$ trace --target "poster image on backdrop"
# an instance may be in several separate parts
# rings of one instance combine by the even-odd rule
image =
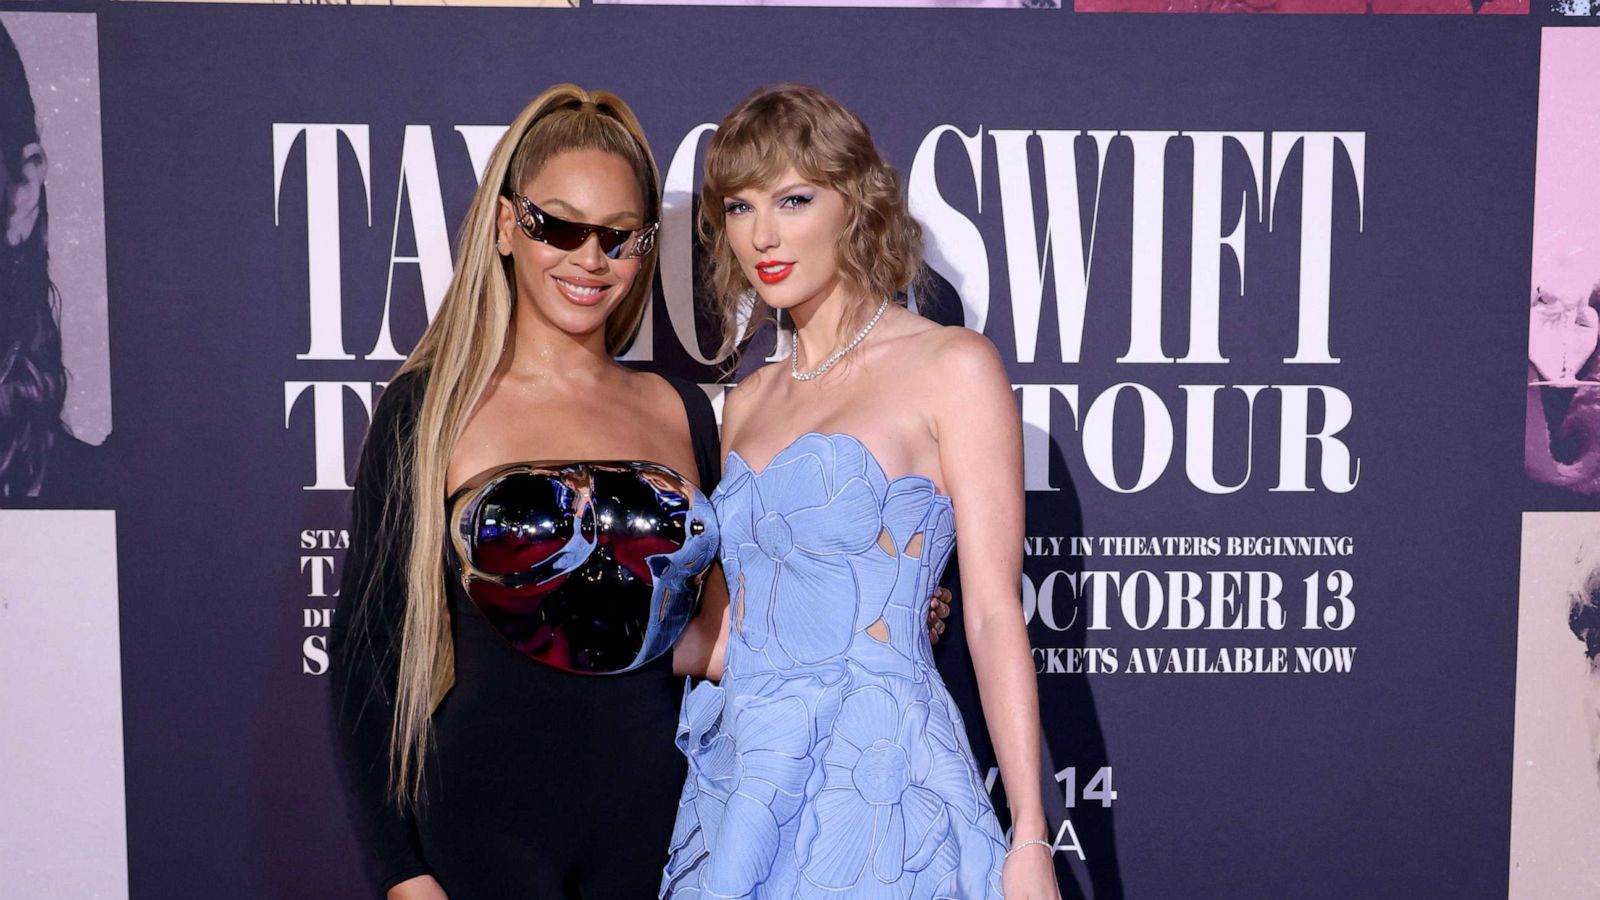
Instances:
[[[1460,15],[1483,14],[1526,15],[1529,11],[1529,0],[1077,0],[1074,9],[1078,12],[1197,13],[1350,14],[1455,14]],[[1580,4],[1587,0],[1570,0]]]
[[[1600,495],[1600,354],[1596,354],[1600,328],[1600,30],[1551,28],[1543,31],[1542,46],[1529,323],[1525,465],[1528,476],[1536,482],[1591,497]]]
[[[112,511],[0,510],[0,720],[0,853],[5,897],[88,897],[123,900],[129,896],[123,754],[121,656],[115,515]]]
[[[712,6],[784,6],[807,7],[930,7],[955,8],[1060,8],[1061,0],[590,0],[598,4]]]
[[[1600,513],[1527,513],[1523,517],[1509,892],[1511,900],[1558,897],[1588,897],[1600,894],[1600,858],[1593,850],[1600,842],[1600,639]]]
[[[442,6],[544,8],[576,8],[580,0],[162,0],[163,2],[215,3],[291,5],[324,5],[328,6],[347,5],[403,6]]]
[[[105,241],[96,28],[93,14],[3,13],[0,17],[0,151],[5,190],[0,297],[0,418],[0,504],[23,498],[72,501],[102,463],[100,446],[111,430]]]

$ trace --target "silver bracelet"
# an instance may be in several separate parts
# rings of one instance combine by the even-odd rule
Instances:
[[[1007,851],[1004,858],[1007,859],[1013,854],[1031,845],[1038,845],[1046,848],[1048,854],[1053,857],[1054,848],[1050,841],[1039,839],[1031,839],[1021,843]]]

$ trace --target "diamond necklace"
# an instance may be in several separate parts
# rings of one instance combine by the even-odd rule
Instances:
[[[836,363],[863,340],[878,322],[886,310],[890,299],[885,297],[875,313],[860,331],[848,342],[831,355],[819,368],[806,372],[800,372],[798,360],[799,344],[798,333],[795,337],[791,358],[791,376],[798,381],[811,381],[825,374]]]

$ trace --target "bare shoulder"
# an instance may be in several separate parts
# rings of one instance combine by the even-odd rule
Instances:
[[[755,406],[759,406],[759,399],[779,373],[779,364],[772,363],[759,368],[731,387],[724,396],[722,417],[723,433],[726,445],[731,445],[731,439],[743,420],[745,411]]]
[[[680,387],[687,387],[682,378],[676,379],[660,373],[630,369],[620,384],[622,390],[616,398],[596,397],[592,399],[619,409],[631,409],[641,422],[652,422],[659,426],[672,427],[674,423],[682,422],[686,402],[680,392]]]
[[[990,340],[980,333],[962,326],[941,326],[930,323],[931,329],[919,339],[929,375],[946,388],[959,391],[965,388],[991,388],[997,383],[1006,384],[1009,391],[1009,377],[999,354]]]
[[[924,370],[934,391],[934,423],[942,447],[949,440],[952,450],[961,454],[986,453],[1020,439],[1020,410],[1015,402],[1010,378],[999,353],[990,340],[980,333],[961,326],[944,326],[929,337],[929,363]]]
[[[911,311],[897,304],[892,304],[885,312],[885,322],[895,333],[904,337],[918,337],[937,332],[944,327],[938,323],[916,312]]]
[[[749,374],[730,388],[727,402],[741,404],[746,403],[763,395],[774,380],[783,373],[779,369],[787,363],[768,363]]]
[[[890,360],[898,369],[912,369],[897,374],[916,377],[920,371],[938,365],[936,356],[946,327],[902,307],[892,306],[885,313],[885,317],[879,327],[877,354],[882,358]]]
[[[624,382],[630,392],[652,399],[655,402],[663,402],[676,395],[676,387],[666,375],[650,371],[625,368],[626,375]]]
[[[1002,410],[1012,408],[1010,378],[996,349],[986,337],[965,327],[934,325],[929,331],[917,338],[917,369],[914,378],[923,384],[936,423],[971,422],[975,410]]]

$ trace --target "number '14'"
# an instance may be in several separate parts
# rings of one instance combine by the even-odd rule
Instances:
[[[1079,797],[1086,801],[1098,800],[1102,807],[1109,807],[1118,796],[1113,787],[1112,766],[1099,767],[1090,778],[1080,796],[1078,789],[1078,775],[1076,767],[1069,766],[1055,773],[1055,781],[1063,785],[1065,807],[1069,809],[1075,808]]]

